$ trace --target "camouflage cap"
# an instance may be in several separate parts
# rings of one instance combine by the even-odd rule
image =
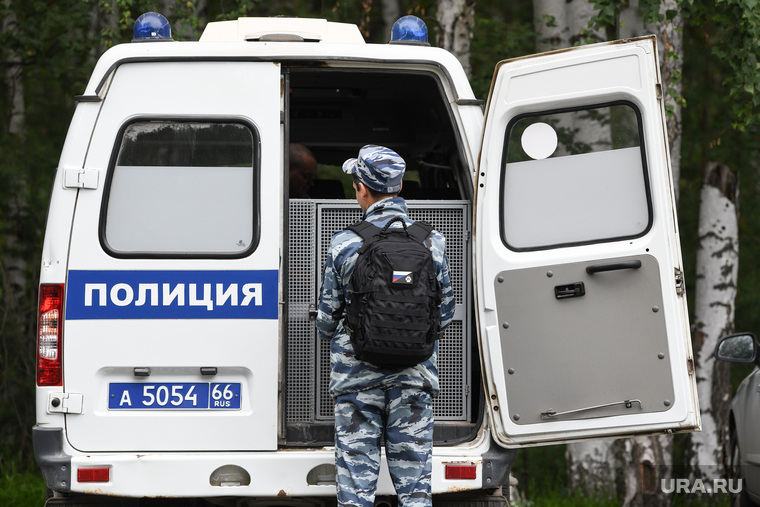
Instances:
[[[406,165],[404,159],[391,149],[375,145],[365,145],[359,152],[358,158],[352,158],[345,161],[342,168],[345,173],[351,175],[356,174],[361,182],[369,188],[380,193],[393,194],[400,191]]]

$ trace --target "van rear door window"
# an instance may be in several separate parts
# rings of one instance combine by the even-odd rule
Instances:
[[[640,114],[633,104],[621,102],[592,107],[517,117],[510,124],[505,141],[507,146],[502,175],[502,238],[511,250],[537,250],[639,237],[649,230],[653,219]]]
[[[235,257],[245,255],[255,247],[257,199],[255,185],[255,134],[250,126],[240,123],[193,122],[183,121],[139,121],[127,125],[122,134],[107,190],[108,196],[104,206],[101,235],[105,248],[116,256],[146,256]]]

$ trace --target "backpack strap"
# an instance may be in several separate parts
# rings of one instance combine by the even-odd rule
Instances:
[[[366,242],[374,236],[379,235],[380,231],[378,227],[374,225],[370,222],[364,221],[357,221],[347,228],[359,236]]]
[[[370,222],[366,221],[357,221],[347,228],[355,233],[363,239],[364,243],[363,247],[372,243],[382,234],[386,232],[390,225],[395,221],[400,221],[408,235],[417,241],[423,244],[432,231],[433,227],[427,222],[421,220],[415,221],[410,225],[406,225],[402,217],[398,216],[392,218],[382,229]]]
[[[430,223],[423,221],[419,220],[412,223],[407,229],[408,234],[419,242],[424,244],[424,242],[429,235],[432,231],[433,227]]]

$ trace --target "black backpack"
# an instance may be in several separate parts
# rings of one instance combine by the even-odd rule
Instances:
[[[348,332],[357,358],[380,366],[391,367],[413,366],[428,359],[434,351],[435,342],[440,336],[440,304],[442,300],[441,290],[436,276],[432,254],[423,243],[433,228],[430,224],[419,221],[407,226],[403,218],[399,216],[393,218],[381,229],[369,222],[358,222],[348,228],[363,239],[349,286],[351,301],[346,308],[345,326]],[[394,221],[401,221],[403,228],[389,228]]]

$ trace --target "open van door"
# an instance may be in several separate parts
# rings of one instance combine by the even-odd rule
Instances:
[[[497,66],[489,98],[478,174],[475,237],[476,277],[479,332],[494,438],[506,447],[591,438],[694,430],[700,427],[680,251],[655,38],[647,37],[627,41],[600,44],[500,62]]]

